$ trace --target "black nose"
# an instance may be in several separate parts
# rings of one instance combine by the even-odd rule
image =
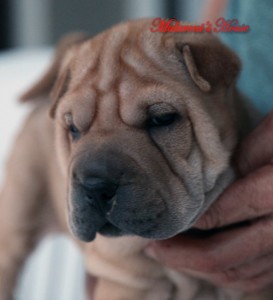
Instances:
[[[90,177],[92,178],[85,179],[83,185],[83,186],[86,191],[88,196],[91,200],[95,200],[106,204],[108,202],[113,198],[115,194],[117,189],[117,185],[108,180],[102,178]]]

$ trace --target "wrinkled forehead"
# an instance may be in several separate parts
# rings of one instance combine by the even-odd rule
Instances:
[[[109,103],[118,103],[120,113],[130,115],[130,110],[135,112],[142,106],[152,105],[155,102],[173,102],[177,96],[172,91],[178,91],[181,87],[181,80],[188,80],[182,67],[178,67],[172,53],[168,53],[168,49],[164,48],[166,40],[163,37],[162,33],[152,33],[150,30],[150,24],[140,27],[135,24],[126,23],[115,27],[85,42],[73,50],[69,64],[70,74],[69,91],[68,96],[71,103],[76,98],[79,105],[79,101],[86,103],[82,106],[85,108],[89,105],[94,108],[97,102],[106,102],[109,110],[115,110]],[[126,104],[130,104],[130,109],[126,108]],[[174,88],[175,84],[180,87]]]
[[[87,41],[75,49],[71,63],[71,85],[75,88],[80,86],[85,83],[102,93],[105,93],[114,88],[122,81],[133,81],[136,85],[140,84],[159,83],[166,82],[170,77],[175,78],[179,70],[177,63],[173,57],[173,53],[169,53],[165,46],[166,42],[166,35],[158,32],[154,33],[150,31],[150,21],[140,27],[136,21],[131,23],[124,23],[110,29]]]

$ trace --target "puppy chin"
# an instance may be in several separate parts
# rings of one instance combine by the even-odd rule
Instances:
[[[114,225],[109,222],[108,222],[97,232],[104,236],[109,237],[117,237],[125,235],[130,235],[130,233],[126,232],[125,231],[120,229]]]

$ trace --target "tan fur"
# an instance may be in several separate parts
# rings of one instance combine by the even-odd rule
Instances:
[[[151,20],[139,20],[118,25],[92,39],[72,38],[61,44],[49,72],[29,91],[24,95],[23,100],[34,99],[46,93],[54,85],[50,104],[46,96],[36,106],[18,137],[7,166],[6,178],[0,200],[0,300],[10,300],[20,266],[44,233],[51,229],[63,231],[70,235],[67,225],[67,205],[71,214],[73,207],[70,197],[72,172],[78,159],[103,150],[107,146],[124,151],[140,165],[152,183],[168,199],[154,204],[159,207],[165,202],[165,210],[177,216],[182,215],[184,220],[176,219],[181,228],[165,234],[174,235],[189,228],[234,178],[230,161],[232,153],[239,139],[244,133],[236,117],[240,99],[239,95],[234,87],[235,79],[240,67],[238,58],[210,34],[176,33],[150,33]],[[94,300],[174,300],[269,299],[273,297],[271,291],[251,296],[244,296],[235,291],[221,290],[201,281],[166,269],[153,260],[145,256],[143,250],[150,241],[146,238],[127,236],[112,238],[97,235],[95,242],[87,244],[79,242],[85,256],[87,270],[99,278]],[[141,126],[147,117],[147,109],[154,106],[158,111],[174,107],[183,117],[183,122],[178,123],[176,129],[161,137],[162,133],[154,132],[153,141]],[[72,113],[74,122],[85,135],[76,143],[71,143],[63,116],[68,112]],[[240,112],[245,106],[240,102]],[[48,109],[54,120],[49,118]],[[148,200],[142,206],[150,204]]]

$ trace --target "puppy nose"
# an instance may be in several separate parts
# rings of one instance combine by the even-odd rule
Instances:
[[[85,179],[83,185],[88,195],[91,199],[96,200],[100,202],[108,202],[112,199],[115,194],[117,189],[117,185],[108,180],[102,178],[90,177],[92,178]]]

